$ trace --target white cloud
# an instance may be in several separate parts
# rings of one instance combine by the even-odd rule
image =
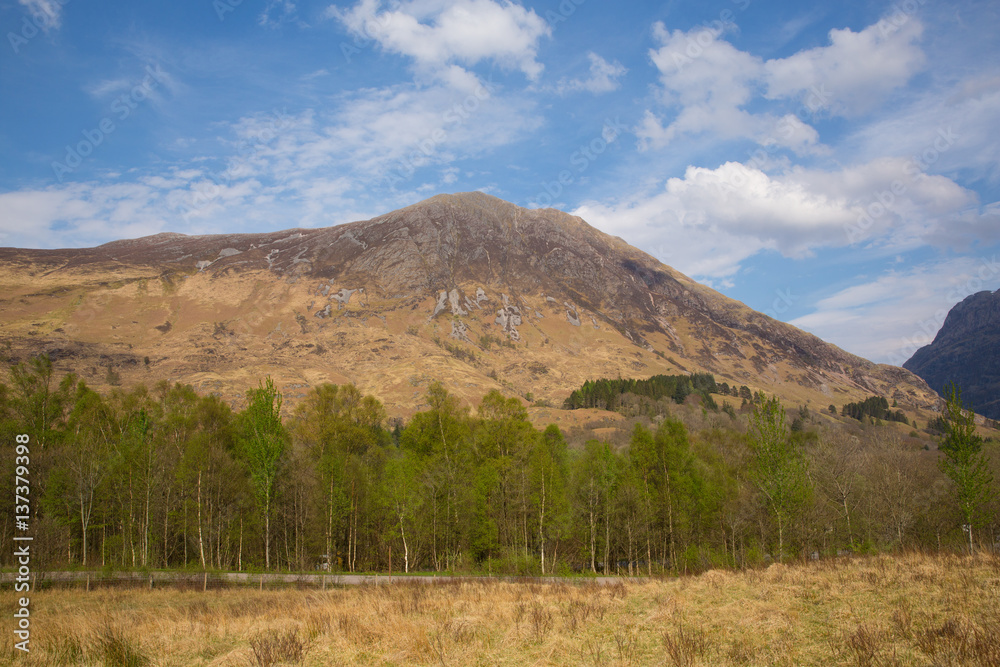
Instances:
[[[150,187],[140,184],[109,185],[73,184],[65,186],[55,186],[41,190],[24,190],[0,194],[0,209],[6,213],[0,220],[0,235],[4,239],[15,238],[19,247],[75,247],[95,245],[95,239],[127,238],[157,233],[163,229],[163,219],[152,205],[160,195]]]
[[[666,123],[663,112],[647,110],[637,130],[640,150],[663,148],[682,136],[711,136],[713,140],[750,139],[760,144],[787,148],[798,154],[827,153],[815,129],[802,120],[820,112],[841,115],[856,115],[874,108],[924,66],[924,55],[918,44],[923,26],[913,17],[899,26],[887,27],[883,21],[856,34],[849,29],[830,31],[830,45],[802,51],[783,59],[764,60],[738,49],[723,39],[724,27],[708,27],[668,31],[662,23],[655,23],[652,33],[661,46],[650,51],[650,57],[659,72],[661,87],[657,90],[658,102],[672,117]],[[752,105],[758,106],[766,99],[801,103],[800,114],[775,114],[768,110],[750,111]]]
[[[966,233],[984,235],[994,227],[999,211],[995,205],[979,211],[975,194],[943,176],[920,175],[912,180],[906,175],[906,160],[888,158],[836,171],[792,167],[771,175],[752,165],[728,162],[715,169],[688,167],[683,178],[670,178],[658,192],[645,191],[611,204],[588,202],[574,212],[609,233],[617,234],[689,275],[716,278],[732,275],[746,259],[763,250],[774,250],[789,258],[808,258],[817,248],[842,247],[863,242],[893,253],[929,244],[941,235],[955,237],[954,224],[960,220]],[[675,254],[671,249],[673,239],[684,239],[683,250]]]
[[[792,320],[790,324],[802,328],[855,353],[878,362],[902,365],[916,350],[932,341],[951,307],[970,294],[986,289],[995,290],[1000,286],[1000,265],[996,256],[980,259],[966,257],[950,259],[901,271],[889,271],[874,279],[859,282],[819,301],[813,313]]]
[[[239,137],[253,146],[252,154],[239,165],[254,174],[267,174],[280,182],[307,179],[317,174],[328,175],[331,170],[347,172],[363,187],[392,186],[408,182],[420,169],[478,155],[514,140],[539,126],[541,121],[532,104],[517,94],[505,95],[498,89],[462,70],[447,83],[440,82],[427,86],[404,84],[382,89],[371,89],[343,95],[335,111],[327,113],[308,111],[290,118],[274,132],[272,140],[253,143],[254,124],[244,121],[234,127]]]
[[[763,145],[774,145],[790,148],[799,153],[815,152],[819,138],[815,130],[792,115],[778,117],[769,113],[751,113],[744,109],[755,97],[756,82],[763,74],[764,63],[758,58],[737,49],[721,38],[722,32],[718,29],[705,28],[684,32],[677,30],[668,32],[661,22],[654,25],[654,36],[661,44],[661,48],[650,51],[650,57],[659,71],[662,88],[658,91],[660,101],[666,108],[678,108],[671,122],[665,126],[659,116],[648,109],[637,131],[640,150],[663,148],[682,135],[710,135],[717,140],[750,138]]]
[[[51,29],[57,29],[61,26],[62,8],[62,3],[57,0],[19,0],[19,3],[26,8],[28,12],[37,19],[36,22],[46,32]]]
[[[288,0],[270,0],[266,6],[258,16],[258,25],[269,28],[277,28],[287,23],[300,23],[295,2]]]
[[[11,213],[0,222],[0,233],[10,244],[30,247],[79,246],[116,238],[142,236],[166,229],[188,233],[229,230],[237,219],[249,230],[337,224],[384,213],[390,206],[410,204],[425,183],[456,183],[455,161],[475,157],[523,136],[542,122],[532,103],[520,94],[507,94],[458,66],[450,66],[430,84],[405,83],[386,88],[343,93],[329,109],[308,109],[294,114],[278,111],[249,115],[229,124],[219,141],[222,157],[196,157],[164,172],[122,180],[118,173],[103,180],[72,183],[45,189],[16,191],[0,195],[0,210]]]
[[[888,95],[904,84],[924,66],[925,57],[918,43],[923,33],[923,25],[915,18],[909,18],[899,27],[883,21],[855,33],[848,28],[829,31],[830,45],[801,51],[787,58],[770,60],[764,64],[768,98],[798,98],[807,105],[813,99],[832,113],[840,115],[855,115],[869,111],[885,100]]]
[[[586,55],[590,61],[589,78],[583,79],[560,80],[555,89],[556,93],[562,95],[578,91],[584,91],[596,94],[608,93],[618,89],[620,85],[619,79],[627,72],[626,68],[617,61],[610,63],[594,52],[590,52]]]
[[[381,0],[363,0],[347,11],[334,6],[329,7],[327,15],[338,19],[356,35],[375,40],[384,49],[413,59],[419,68],[435,73],[454,63],[470,66],[486,60],[491,60],[501,65],[520,70],[531,80],[537,80],[544,67],[536,59],[539,39],[552,33],[548,24],[533,11],[511,2],[498,3],[493,0],[458,0],[447,2],[436,0],[413,0],[393,4],[393,8],[383,11]]]
[[[974,179],[1000,184],[1000,162],[995,158],[1000,152],[1000,135],[996,131],[1000,118],[1000,77],[988,71],[960,79],[951,85],[929,89],[918,96],[904,109],[855,130],[844,143],[852,149],[858,159],[870,159],[879,155],[904,155],[910,158],[917,169],[931,173],[953,173],[962,169]]]

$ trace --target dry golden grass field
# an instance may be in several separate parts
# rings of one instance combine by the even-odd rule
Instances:
[[[28,665],[646,665],[1000,665],[1000,558],[905,555],[833,560],[738,572],[711,571],[696,577],[600,586],[583,583],[523,584],[503,583],[401,584],[320,590],[135,591],[52,589],[34,593],[31,600],[32,636],[30,656],[16,655],[8,639],[0,661]]]

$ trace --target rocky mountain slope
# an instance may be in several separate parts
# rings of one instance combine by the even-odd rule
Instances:
[[[585,379],[706,371],[731,384],[748,385],[818,409],[878,393],[915,408],[932,408],[935,398],[922,381],[904,369],[873,364],[784,323],[778,322],[695,282],[624,242],[558,210],[527,210],[480,192],[438,196],[377,218],[324,229],[295,229],[271,233],[198,236],[164,234],[87,249],[47,250],[0,249],[0,339],[11,361],[47,350],[62,368],[75,370],[94,386],[177,380],[236,401],[262,377],[270,373],[291,403],[314,384],[351,382],[386,401],[390,414],[408,414],[419,407],[428,383],[436,378],[473,405],[491,388],[557,405]]]
[[[942,392],[951,381],[961,389],[963,402],[980,414],[993,419],[1000,419],[1000,289],[996,292],[982,291],[969,296],[952,308],[932,343],[917,350],[903,367],[922,377],[935,391]]]

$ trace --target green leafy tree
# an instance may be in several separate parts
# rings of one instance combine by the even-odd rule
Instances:
[[[941,471],[952,481],[954,496],[964,521],[964,529],[967,533],[970,553],[974,553],[973,531],[985,523],[985,510],[995,495],[989,463],[982,449],[982,439],[976,434],[975,413],[963,408],[960,390],[952,382],[946,390],[946,401],[943,413],[946,430],[940,448],[944,455],[940,460]]]
[[[249,474],[254,498],[264,520],[264,537],[265,567],[271,569],[271,520],[278,476],[289,438],[281,421],[280,412],[282,399],[269,376],[258,388],[247,391],[248,406],[240,416],[239,439],[243,458]]]
[[[467,408],[461,406],[457,398],[449,393],[440,382],[431,382],[426,397],[429,409],[415,414],[400,436],[400,448],[412,451],[427,461],[422,476],[424,518],[429,525],[431,557],[435,569],[449,569],[457,559],[468,534],[466,523],[468,516],[466,512],[471,505],[472,491],[469,481],[474,474],[473,466],[471,425]]]
[[[404,571],[408,573],[410,569],[415,533],[414,524],[419,508],[420,498],[418,482],[420,473],[420,463],[416,455],[410,451],[404,450],[396,456],[387,460],[383,469],[381,498],[384,508],[394,520],[393,532],[398,531],[403,548],[404,564]]]
[[[489,506],[498,529],[501,546],[511,551],[521,548],[527,558],[529,544],[528,513],[528,479],[527,458],[536,441],[537,433],[528,420],[526,410],[518,398],[506,398],[498,391],[494,390],[485,395],[479,408],[479,419],[474,434],[475,447],[480,461],[492,461],[495,465],[498,486],[495,494],[495,501]]]
[[[542,574],[546,573],[546,544],[553,538],[558,539],[561,533],[568,508],[567,490],[568,480],[567,449],[566,443],[557,425],[551,423],[536,441],[529,460],[532,490],[531,496],[534,512],[537,518],[539,555]]]
[[[496,462],[489,459],[477,468],[473,485],[472,504],[472,521],[470,529],[470,547],[472,555],[477,562],[481,563],[485,560],[491,560],[497,553],[500,547],[499,532],[490,507],[499,486]]]
[[[43,448],[50,443],[58,433],[55,429],[64,416],[66,409],[70,407],[76,383],[76,375],[68,374],[56,385],[54,367],[48,354],[42,354],[11,367],[11,399],[20,420],[20,427],[32,435],[33,440]]]
[[[574,503],[577,534],[582,534],[591,570],[596,573],[599,568],[598,556],[602,559],[604,573],[609,573],[614,502],[618,489],[622,472],[621,460],[614,450],[606,443],[591,439],[585,444],[584,451],[576,458],[572,467],[572,496]]]
[[[109,471],[113,440],[117,434],[117,425],[105,400],[81,381],[75,393],[74,405],[68,421],[68,430],[70,435],[60,454],[55,476],[61,481],[46,493],[46,505],[50,507],[74,507],[76,518],[79,522],[81,541],[81,563],[86,567],[90,548],[89,535],[96,510],[102,507],[101,496]],[[59,498],[63,494],[68,497]]]
[[[358,465],[348,463],[352,457],[362,457],[389,436],[384,432],[385,409],[375,397],[365,396],[353,385],[337,385],[326,383],[312,389],[297,408],[291,426],[291,431],[295,441],[306,448],[315,476],[315,492],[319,495],[323,513],[325,552],[332,560],[338,547],[337,534],[343,526],[354,526],[356,517],[352,514],[358,508],[359,478],[348,473],[358,470]],[[353,537],[355,532],[349,531],[349,542]],[[347,550],[353,552],[353,541]]]
[[[109,500],[120,508],[116,520],[121,530],[121,562],[132,567],[149,565],[152,532],[151,519],[154,511],[153,498],[155,490],[163,476],[159,469],[158,448],[154,441],[159,424],[158,405],[148,393],[145,386],[139,385],[128,393],[116,388],[106,400],[116,426],[116,436],[111,442],[113,453],[110,477],[111,490]]]
[[[785,411],[776,397],[757,402],[750,417],[749,442],[753,459],[752,480],[763,497],[769,513],[774,517],[778,531],[778,560],[782,561],[786,528],[802,509],[809,496],[810,488],[805,461],[796,439],[789,438],[785,428]]]
[[[687,428],[677,419],[666,418],[654,434],[640,424],[635,426],[629,451],[629,457],[640,481],[648,520],[652,524],[647,531],[647,567],[650,574],[653,560],[653,538],[657,534],[661,535],[660,561],[669,560],[673,567],[677,564],[677,532],[682,525],[690,528],[701,507],[706,504],[704,477],[691,451]]]
[[[214,562],[216,567],[223,567],[223,555],[235,552],[236,567],[242,570],[242,530],[235,528],[243,525],[244,512],[240,511],[248,500],[243,490],[247,488],[247,474],[234,459],[232,412],[228,405],[216,396],[196,397],[189,386],[176,385],[171,391],[175,394],[166,404],[170,410],[166,420],[172,427],[169,437],[165,439],[169,450],[174,449],[172,438],[177,435],[176,428],[187,421],[183,436],[178,445],[179,459],[173,467],[174,478],[182,491],[178,494],[184,501],[182,540],[187,545],[188,515],[193,513],[198,553],[203,568]],[[235,550],[223,542],[223,536],[235,531]],[[181,395],[194,399],[189,403],[177,400]],[[168,488],[161,493],[169,498],[174,491]],[[193,505],[193,512],[188,511],[188,505]],[[169,469],[164,461],[163,470]]]

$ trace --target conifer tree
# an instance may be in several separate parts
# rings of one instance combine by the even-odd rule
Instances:
[[[982,449],[982,439],[976,434],[975,413],[963,408],[960,390],[952,382],[946,390],[946,400],[943,417],[946,427],[946,432],[940,448],[944,455],[939,462],[942,472],[952,481],[954,496],[963,517],[964,529],[967,533],[970,553],[974,552],[973,530],[983,525],[985,509],[995,495],[992,476],[987,459]]]

